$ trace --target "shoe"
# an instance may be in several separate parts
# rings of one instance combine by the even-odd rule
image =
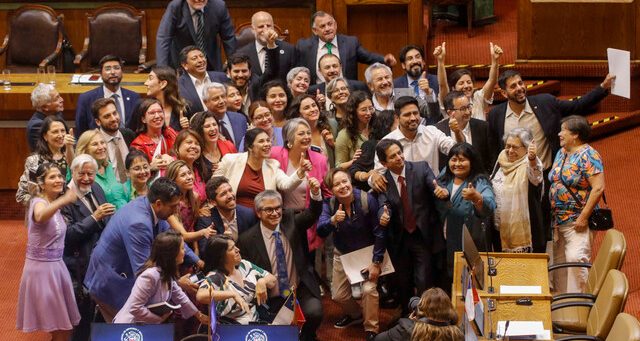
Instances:
[[[377,333],[370,331],[366,331],[366,335],[365,339],[366,341],[370,341],[374,340],[377,335]]]
[[[344,316],[344,317],[334,324],[334,328],[342,329],[355,324],[359,324],[363,322],[363,320],[362,316],[355,318],[355,319],[347,315]]]

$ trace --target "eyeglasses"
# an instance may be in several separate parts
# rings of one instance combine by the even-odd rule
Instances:
[[[272,115],[270,114],[266,114],[266,115],[259,116],[261,115],[255,116],[253,117],[254,121],[259,121],[266,120],[270,119]]]
[[[524,148],[524,146],[507,145],[506,144],[504,150],[516,150],[522,148]]]
[[[160,110],[155,110],[157,111],[148,111],[147,110],[146,115],[153,116],[160,115],[164,115],[164,111]]]
[[[102,69],[106,72],[109,72],[113,70],[114,71],[121,71],[122,67],[117,65],[115,66],[107,66]]]
[[[457,108],[452,109],[455,111],[465,112],[470,111],[471,111],[473,106],[474,105],[470,104],[468,105],[463,107]]]
[[[273,214],[281,212],[282,206],[278,206],[276,207],[268,207],[260,208],[260,211],[264,212],[268,214]]]

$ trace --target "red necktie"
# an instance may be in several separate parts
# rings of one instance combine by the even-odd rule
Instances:
[[[416,228],[416,223],[415,218],[412,212],[409,200],[405,179],[403,176],[399,176],[398,181],[400,185],[400,194],[402,202],[404,219],[404,227],[409,233],[413,233]]]

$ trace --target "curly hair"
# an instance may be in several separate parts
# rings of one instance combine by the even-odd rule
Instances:
[[[362,91],[356,91],[351,94],[346,104],[347,115],[343,118],[343,124],[353,144],[355,145],[361,132],[359,131],[358,126],[359,121],[358,118],[358,106],[366,100],[371,100],[370,96],[366,92]],[[371,120],[369,124],[371,125],[375,119],[375,114],[373,114]]]
[[[310,98],[315,102],[314,96],[308,94],[304,94],[296,97],[293,99],[285,117],[287,120],[295,118],[301,117],[300,112],[300,107],[303,100]],[[331,127],[329,123],[329,118],[326,112],[321,109],[317,123],[317,127],[318,131],[322,131],[326,129],[331,131]],[[319,110],[320,108],[319,104],[318,106]]]
[[[186,199],[191,209],[191,214],[195,222],[198,218],[199,211],[201,199],[194,193],[193,189],[187,191],[182,193],[184,199]],[[175,182],[180,170],[183,166],[189,168],[186,162],[182,160],[175,160],[168,165],[165,176],[171,180]],[[181,215],[176,215],[179,217]]]

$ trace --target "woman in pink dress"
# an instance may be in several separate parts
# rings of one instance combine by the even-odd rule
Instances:
[[[80,320],[80,315],[77,308],[71,279],[68,271],[62,260],[65,235],[67,226],[60,212],[61,207],[76,201],[77,197],[74,190],[69,190],[61,196],[65,183],[64,178],[57,166],[50,163],[44,163],[36,170],[34,181],[37,185],[37,193],[33,194],[30,202],[28,216],[28,237],[25,262],[19,290],[16,327],[24,332],[43,331],[51,333],[53,341],[69,339],[73,328]]]

